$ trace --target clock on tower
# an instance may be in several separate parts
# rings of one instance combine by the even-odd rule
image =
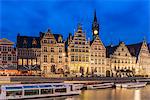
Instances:
[[[96,12],[95,10],[94,15],[94,19],[92,24],[92,28],[93,38],[94,38],[99,35],[99,25],[97,21]]]

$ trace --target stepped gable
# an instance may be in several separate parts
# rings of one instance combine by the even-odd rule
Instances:
[[[110,57],[110,55],[112,55],[115,51],[119,45],[113,46],[109,45],[111,46],[106,46],[106,57]]]

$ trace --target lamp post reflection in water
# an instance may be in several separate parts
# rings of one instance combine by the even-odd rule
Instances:
[[[134,94],[134,100],[141,100],[141,90],[139,89],[135,89]]]

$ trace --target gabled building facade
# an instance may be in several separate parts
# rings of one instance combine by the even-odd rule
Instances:
[[[5,38],[1,38],[3,39],[0,39],[0,66],[3,67],[8,67],[15,68],[16,70],[17,66],[17,56],[16,49],[14,47],[14,43],[9,40]]]
[[[48,75],[49,74],[54,74],[59,73],[63,74],[64,70],[63,70],[65,66],[65,43],[64,43],[62,35],[58,34],[52,34],[50,30],[50,28],[44,35],[41,40],[40,42],[41,44],[41,68],[42,74]]]
[[[91,66],[90,64],[91,68],[90,66],[91,72],[92,74],[96,73],[102,76],[105,76],[106,74],[106,51],[105,47],[99,37],[98,35],[97,38],[96,36],[92,42],[91,40],[91,46],[90,55],[91,53],[90,58],[90,62]]]
[[[96,16],[96,12],[94,12],[94,19],[92,25],[92,32],[93,38],[90,44],[90,66],[91,74],[95,74],[95,73],[100,76],[106,76],[106,49],[101,40],[99,36],[99,24]]]
[[[40,70],[40,59],[41,61],[40,56],[41,52],[40,47],[41,49],[40,41],[40,37],[26,36],[20,36],[20,34],[18,34],[17,39],[17,46],[16,44],[17,52],[18,68],[16,69],[23,71],[27,71],[35,69],[39,68],[38,69]],[[41,34],[42,36],[42,33]]]
[[[67,49],[68,53],[67,51],[68,55],[67,53],[68,57],[68,66],[71,74],[76,73],[81,73],[83,75],[87,75],[89,73],[90,67],[90,41],[87,41],[86,38],[85,34],[82,29],[81,25],[78,25],[78,26],[77,30],[72,38],[69,38],[72,40],[69,40],[68,49],[67,47],[68,51]]]
[[[92,41],[88,40],[83,30],[81,25],[79,24],[76,31],[74,35],[70,34],[66,41],[63,41],[63,36],[60,34],[55,34],[50,31],[50,29],[45,33],[40,32],[40,36],[36,37],[30,36],[22,36],[18,35],[17,38],[17,52],[18,70],[30,70],[37,69],[41,71],[41,74],[49,76],[49,75],[56,74],[63,74],[67,72],[67,73],[86,76],[87,75],[98,74],[102,76],[127,77],[137,75],[141,75],[150,76],[150,44],[146,44],[146,42],[144,41],[140,43],[135,44],[127,45],[126,46],[124,42],[120,42],[119,45],[113,46],[109,46],[105,47],[101,40],[100,36],[99,38],[100,33],[100,29],[98,21],[96,16],[96,12],[94,12],[94,19],[92,25]],[[5,61],[5,53],[3,56],[1,53],[1,59],[0,64],[4,65]]]
[[[145,40],[144,41],[136,44],[127,45],[128,49],[129,48],[131,55],[135,56],[136,57],[136,61],[139,67],[138,74],[141,75],[146,76],[150,76],[150,55],[148,47],[148,45]]]
[[[107,51],[107,57],[111,58],[110,59],[110,66],[112,75],[110,76],[119,77],[127,77],[136,75],[137,73],[136,69],[138,69],[138,66],[136,62],[136,57],[132,56],[129,51],[127,47],[124,43],[125,42],[120,42],[119,45],[115,46],[110,46],[106,47]]]

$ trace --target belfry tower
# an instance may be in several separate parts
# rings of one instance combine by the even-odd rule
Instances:
[[[99,36],[99,24],[97,20],[96,11],[95,9],[94,14],[94,19],[92,25],[92,27],[93,39],[97,36]]]

